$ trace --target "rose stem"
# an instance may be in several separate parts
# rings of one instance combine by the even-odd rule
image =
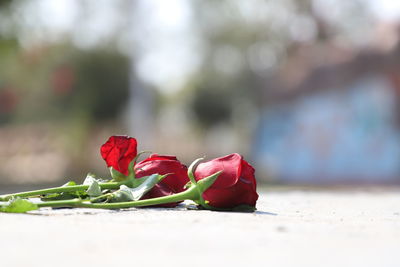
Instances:
[[[36,204],[39,207],[81,207],[88,208],[111,209],[116,209],[136,207],[149,206],[168,203],[179,202],[185,200],[198,200],[198,191],[194,186],[183,192],[167,196],[136,201],[127,202],[111,203],[90,203],[90,201],[86,201],[79,199],[66,200],[56,201],[48,201],[41,203]]]
[[[75,185],[73,186],[63,186],[44,189],[29,191],[11,194],[4,195],[0,196],[0,200],[4,200],[6,201],[14,197],[29,197],[43,195],[53,193],[71,192],[78,191],[83,191],[88,189],[90,185]],[[123,181],[125,182],[120,182],[98,183],[102,190],[105,189],[119,189],[120,185],[127,183],[129,181]]]
[[[83,207],[88,208],[111,209],[116,209],[136,207],[149,206],[170,203],[179,202],[185,200],[192,200],[198,203],[206,208],[208,208],[202,196],[202,195],[215,181],[222,171],[220,171],[197,182],[196,184],[192,184],[190,188],[183,192],[167,196],[143,200],[127,202],[111,203],[90,203],[90,201],[78,199],[68,200],[52,201],[48,201],[41,203],[36,204],[39,207]]]

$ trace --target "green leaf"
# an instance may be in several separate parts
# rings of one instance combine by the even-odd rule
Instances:
[[[89,185],[89,187],[86,191],[87,194],[91,197],[96,197],[102,195],[101,188],[98,181],[93,174],[89,173],[85,179],[83,183],[85,185]]]
[[[89,187],[86,192],[90,197],[96,197],[101,195],[102,193],[101,188],[98,183],[97,181],[93,181],[89,186]]]
[[[90,181],[94,180],[98,182],[99,184],[102,183],[106,183],[110,181],[111,180],[104,179],[97,176],[96,174],[92,173],[88,173],[83,183],[84,184],[89,184]]]
[[[92,173],[88,173],[84,181],[83,180],[83,185],[89,185],[94,181],[96,181],[98,183],[103,183],[108,181],[97,177],[96,175]]]
[[[149,191],[159,182],[168,175],[164,175],[154,174],[146,177],[143,177],[143,181],[139,186],[132,188],[128,187],[124,185],[121,185],[119,190],[114,192],[110,201],[111,202],[117,202],[136,201],[138,200]]]
[[[142,176],[144,177],[136,178],[129,178],[124,184],[131,188],[135,188],[139,186],[148,179],[149,176]]]
[[[39,207],[35,204],[25,199],[17,198],[15,198],[11,200],[4,206],[0,206],[0,210],[1,212],[14,213],[24,213],[28,211],[37,210],[38,208]]]
[[[77,191],[75,192],[67,192],[55,193],[47,194],[42,197],[41,198],[42,201],[46,201],[63,200],[67,200],[77,198],[85,197],[86,195],[87,194],[83,191]],[[76,182],[72,181],[68,181],[68,182],[61,186],[62,187],[76,186],[77,185]]]
[[[77,185],[75,181],[69,181],[63,185],[62,186],[62,187],[73,186]]]
[[[149,191],[159,182],[164,178],[167,176],[165,175],[154,174],[150,176],[142,183],[142,184],[135,188],[130,188],[131,191],[134,199],[135,201],[138,200]]]
[[[112,195],[110,202],[124,202],[133,201],[134,199],[131,191],[130,188],[124,185],[121,185],[119,190],[115,191]]]

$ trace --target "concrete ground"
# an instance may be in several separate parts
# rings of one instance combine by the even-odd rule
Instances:
[[[400,267],[400,189],[379,191],[362,191],[358,190],[336,191],[265,191],[260,194],[257,213],[237,213],[188,210],[184,208],[172,209],[134,209],[118,211],[79,209],[62,209],[54,210],[46,209],[28,214],[0,214],[0,265],[5,267],[68,266],[215,266],[358,266]]]

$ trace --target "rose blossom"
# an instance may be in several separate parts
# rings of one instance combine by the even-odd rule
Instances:
[[[102,145],[100,150],[102,158],[106,161],[108,167],[112,167],[119,172],[127,176],[129,173],[128,167],[132,160],[136,157],[137,153],[137,143],[136,139],[131,137],[125,136],[111,136],[106,143]]]
[[[175,156],[169,156],[153,154],[148,158],[138,163],[135,167],[136,173],[136,177],[138,178],[156,173],[161,174],[159,175],[170,174],[160,182],[153,187],[142,199],[160,197],[177,193],[184,191],[184,187],[189,181],[187,173],[187,167],[180,162]],[[163,204],[162,206],[167,207],[171,207],[176,206],[177,203]]]
[[[249,163],[245,161],[241,155],[235,153],[199,164],[194,173],[197,181],[202,179],[219,171],[223,171],[212,186],[203,193],[203,198],[208,201],[210,206],[218,208],[225,208],[229,209],[243,205],[255,207],[258,196],[256,189],[255,170]]]

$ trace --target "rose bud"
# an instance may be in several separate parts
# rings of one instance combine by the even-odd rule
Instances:
[[[129,165],[134,158],[136,157],[137,153],[137,143],[136,139],[131,137],[125,136],[111,136],[106,143],[102,145],[100,150],[102,158],[106,161],[108,167],[111,167],[128,177],[129,174]]]
[[[184,187],[189,181],[187,173],[187,167],[180,162],[175,156],[169,156],[153,154],[148,158],[136,164],[135,168],[136,172],[136,178],[138,178],[156,173],[161,174],[159,175],[170,174],[160,182],[153,187],[142,199],[146,199],[151,198],[160,197],[177,193],[184,191]],[[165,207],[174,207],[178,203],[169,203],[171,204],[158,205]]]
[[[195,170],[194,174],[197,181],[202,179],[219,171],[223,171],[211,187],[206,190],[203,194],[204,200],[208,201],[208,205],[216,208],[231,209],[241,206],[249,206],[255,208],[256,203],[258,196],[256,189],[255,169],[247,162],[243,158],[241,155],[235,153],[206,162],[199,164]]]

